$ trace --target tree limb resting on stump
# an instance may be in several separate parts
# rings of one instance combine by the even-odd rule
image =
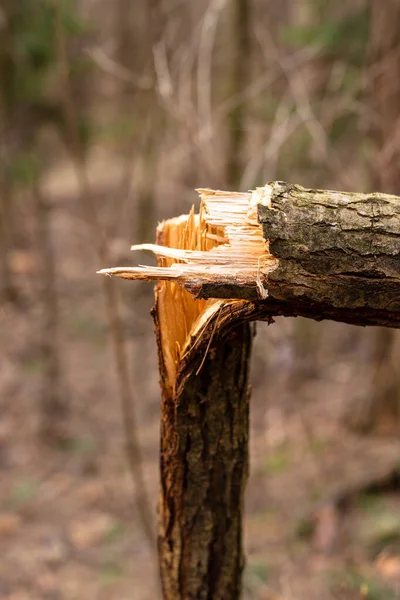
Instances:
[[[360,325],[381,325],[400,328],[400,197],[378,193],[366,194],[306,189],[300,186],[281,182],[273,182],[251,193],[242,194],[201,190],[200,234],[205,243],[214,243],[196,252],[191,249],[174,251],[152,244],[133,247],[153,250],[158,256],[169,256],[174,264],[170,267],[153,268],[147,267],[106,269],[101,272],[131,279],[161,279],[177,281],[197,298],[237,298],[261,302],[266,319],[273,315],[304,316],[318,320],[329,319]],[[189,219],[183,216],[173,221]]]
[[[251,193],[236,193],[200,190],[201,204],[199,216],[192,213],[160,223],[156,243],[132,247],[151,250],[157,255],[158,267],[128,267],[105,269],[99,272],[128,279],[157,279],[156,303],[153,313],[158,344],[162,394],[161,417],[161,470],[159,551],[164,600],[238,600],[241,592],[243,499],[248,465],[248,371],[252,338],[250,321],[271,320],[274,315],[303,316],[318,320],[329,319],[360,325],[381,325],[400,328],[400,197],[383,194],[364,194],[314,190],[281,182],[273,182]]]

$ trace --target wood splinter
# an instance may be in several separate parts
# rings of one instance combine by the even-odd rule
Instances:
[[[162,393],[161,420],[161,484],[159,508],[159,552],[164,600],[237,600],[240,596],[243,565],[242,534],[243,499],[248,467],[248,423],[249,393],[248,378],[252,339],[252,320],[272,320],[274,315],[303,316],[317,320],[330,319],[360,325],[381,325],[400,328],[400,197],[383,194],[362,194],[309,189],[282,182],[273,182],[248,194],[200,189],[201,203],[199,215],[189,214],[160,223],[157,232],[157,244],[142,244],[131,249],[148,249],[157,255],[158,267],[122,267],[103,270],[99,273],[130,279],[156,279],[154,316],[158,346]]]

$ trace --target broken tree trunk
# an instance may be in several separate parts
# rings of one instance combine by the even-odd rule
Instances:
[[[161,415],[161,489],[159,505],[159,551],[163,598],[167,600],[212,598],[218,600],[240,598],[242,572],[244,564],[242,541],[243,500],[248,467],[249,397],[248,377],[253,332],[249,323],[257,309],[256,305],[245,301],[197,300],[187,291],[174,282],[160,281],[156,288],[156,303],[153,313],[158,344],[162,394]],[[192,213],[187,217],[175,219],[160,225],[157,239],[170,248],[193,251],[216,243],[213,238],[207,239],[204,225]],[[159,257],[160,268],[167,269],[172,259]]]
[[[177,282],[197,298],[234,298],[256,301],[263,300],[263,315],[304,316],[318,320],[329,319],[360,325],[381,325],[400,328],[400,197],[377,193],[365,194],[306,189],[300,186],[281,182],[274,182],[247,194],[239,194],[201,190],[202,205],[200,218],[203,240],[216,243],[200,250],[175,250],[158,245],[146,244],[132,248],[152,249],[158,256],[170,257],[174,263],[169,267],[128,267],[105,269],[101,272],[129,279],[163,279]]]
[[[243,496],[247,477],[248,463],[249,398],[248,377],[252,332],[247,322],[238,324],[233,330],[221,328],[211,343],[207,353],[203,344],[193,348],[180,363],[174,390],[170,388],[162,371],[163,396],[161,414],[161,478],[159,546],[160,566],[164,598],[168,600],[179,599],[232,599],[240,597],[241,577],[243,567],[242,536]]]
[[[360,325],[379,325],[400,328],[400,197],[382,194],[361,194],[307,189],[282,182],[273,182],[251,193],[235,193],[200,190],[202,200],[199,215],[190,214],[166,221],[159,226],[157,243],[132,247],[154,251],[158,259],[158,267],[128,267],[105,269],[101,273],[132,279],[158,279],[154,315],[158,345],[162,392],[161,429],[161,476],[159,548],[163,592],[165,600],[231,600],[239,598],[243,564],[242,547],[242,511],[248,459],[248,369],[251,347],[250,321],[271,320],[274,315],[303,316],[318,320],[329,319]]]

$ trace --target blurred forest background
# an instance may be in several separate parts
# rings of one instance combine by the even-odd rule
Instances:
[[[157,221],[188,211],[197,200],[196,187],[247,190],[276,178],[315,187],[363,191],[376,190],[400,194],[400,2],[396,0],[147,0],[0,0],[0,597],[8,600],[159,599],[152,537],[155,531],[158,478],[159,387],[155,341],[149,312],[154,298],[151,284],[115,281],[95,275],[98,268],[148,261],[148,257],[129,254],[130,244],[153,240]],[[399,336],[390,331],[292,319],[277,319],[274,325],[259,324],[253,359],[251,414],[251,471],[247,494],[245,600],[400,599],[400,411]]]

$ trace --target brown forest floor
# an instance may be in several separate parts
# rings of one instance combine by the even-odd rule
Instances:
[[[54,204],[53,225],[57,256],[62,328],[61,333],[66,395],[71,409],[65,423],[69,438],[62,448],[50,448],[39,441],[41,365],[37,357],[40,311],[34,299],[37,273],[36,257],[28,243],[13,254],[13,266],[24,300],[23,306],[0,306],[0,598],[10,600],[155,600],[160,597],[154,571],[154,563],[134,506],[134,492],[123,449],[123,430],[105,324],[100,282],[95,272],[98,265],[91,254],[87,234],[65,175],[55,174],[49,186]],[[271,327],[259,323],[253,362],[253,389],[251,405],[251,472],[247,495],[246,532],[247,565],[244,580],[246,600],[379,599],[400,598],[400,486],[396,474],[399,463],[400,440],[352,436],[339,425],[344,406],[357,394],[367,393],[365,358],[370,332],[331,323],[321,324],[279,320]],[[151,287],[122,282],[118,286],[123,296],[123,314],[129,345],[147,488],[155,517],[158,482],[158,376],[151,318],[148,313],[152,303]],[[133,262],[127,251],[134,240],[123,232],[113,244],[114,263]],[[101,205],[107,191],[97,197]]]

